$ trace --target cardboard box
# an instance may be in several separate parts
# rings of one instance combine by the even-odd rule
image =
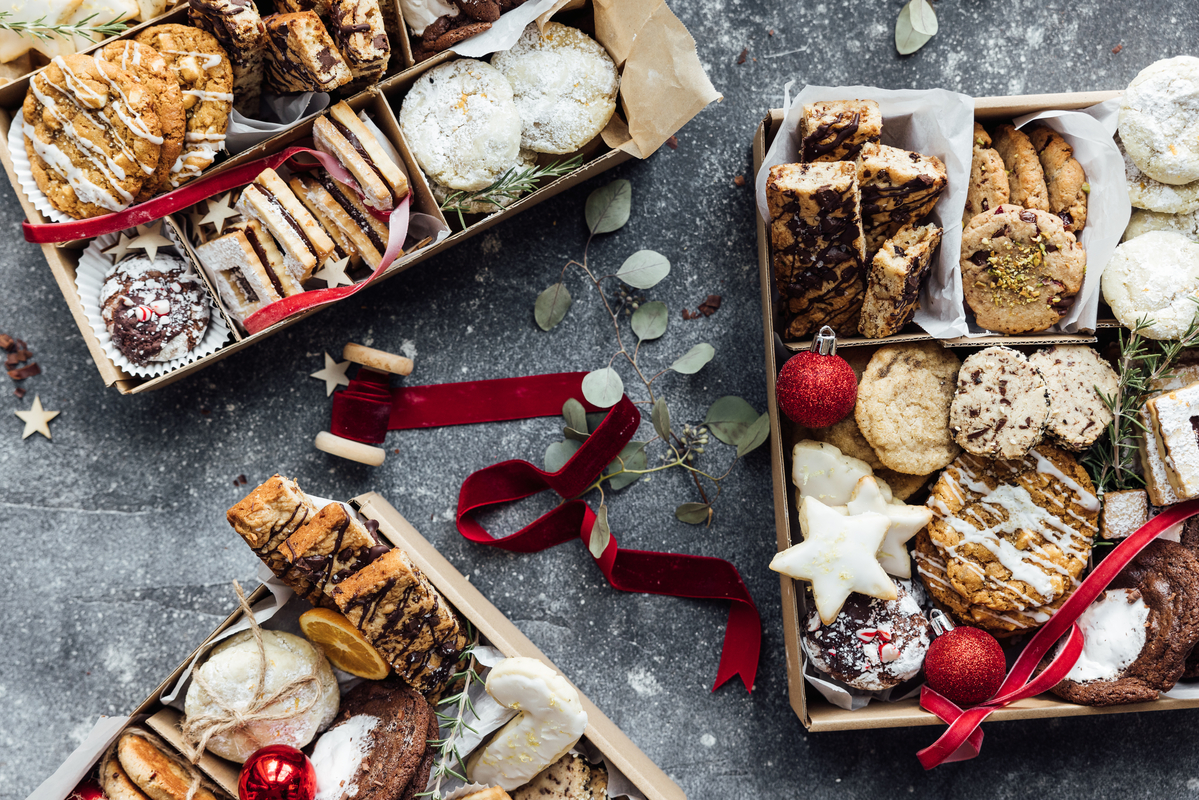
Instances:
[[[693,49],[687,59],[681,57],[691,41],[682,25],[662,0],[646,5],[636,0],[618,0],[603,4],[604,35],[617,65],[622,68],[622,87],[616,114],[601,136],[585,149],[584,164],[569,174],[546,182],[500,212],[488,216],[468,215],[465,229],[458,224],[456,214],[447,222],[452,232],[447,238],[396,259],[378,280],[392,277],[501,222],[634,157],[646,157],[695,114],[719,96],[706,77]],[[232,341],[211,354],[161,376],[149,379],[130,375],[115,366],[104,353],[84,315],[75,289],[75,269],[86,240],[40,247],[65,298],[106,386],[115,386],[121,394],[134,394],[159,388],[196,372],[322,309],[297,314],[252,336],[238,332]],[[415,189],[414,208],[445,220],[412,158],[395,121],[404,95],[420,75],[436,65],[457,57],[448,51],[413,66],[407,36],[402,44],[407,66],[347,101],[355,110],[372,109],[376,121],[405,157],[404,167]],[[29,221],[39,223],[47,222],[20,190],[6,142],[11,123],[27,92],[29,75],[0,87],[0,158]],[[310,135],[310,120],[278,134],[255,147],[208,169],[206,176],[280,150]],[[597,15],[590,4],[578,9],[561,11],[554,18],[595,32]],[[655,58],[670,61],[666,68],[676,71],[669,82],[672,89],[653,91]],[[180,6],[152,23],[184,21],[187,9]],[[649,95],[655,95],[661,106],[656,110]],[[122,38],[136,33],[143,25],[126,32]]]
[[[897,727],[944,724],[935,716],[921,709],[917,697],[895,702],[873,702],[858,711],[848,711],[834,706],[807,686],[802,673],[805,657],[799,639],[802,583],[780,575],[783,626],[790,704],[806,728],[815,731]],[[759,269],[765,340],[768,410],[771,421],[770,443],[777,545],[779,552],[802,541],[791,479],[791,450],[798,437],[797,426],[779,412],[776,396],[777,371],[795,350],[808,348],[805,343],[784,343],[774,330],[774,282],[772,277],[769,242],[765,224],[758,214]],[[1105,708],[1081,706],[1059,700],[1055,695],[1046,694],[1013,704],[990,715],[989,720],[1003,720],[1127,713],[1199,707],[1199,699],[1187,700],[1163,698],[1153,702]],[[976,117],[981,121],[1004,119],[1048,109],[1082,109],[1118,96],[1120,92],[1086,92],[1080,93],[978,98],[975,102]],[[987,336],[941,342],[947,346],[979,348],[1000,342],[1006,344],[1034,344],[1096,342],[1096,336],[1051,335],[1021,336]],[[767,148],[782,123],[784,110],[773,109],[759,126],[753,142],[754,174],[759,170]],[[879,340],[857,340],[837,343],[868,346],[932,339],[925,333],[899,335]],[[1104,319],[1098,327],[1112,327],[1119,324]]]
[[[445,599],[467,619],[489,643],[508,657],[521,656],[539,659],[561,674],[560,670],[379,494],[371,492],[355,498],[349,502],[367,518],[379,521],[379,533],[395,546],[405,550]],[[656,765],[596,706],[580,691],[580,701],[589,718],[584,737],[649,800],[686,800],[684,792]],[[176,684],[186,669],[214,638],[239,621],[242,616],[240,610],[232,614],[183,661],[131,714],[129,724],[144,723],[169,741],[178,741],[175,723],[179,714],[158,699]],[[199,763],[200,769],[236,798],[238,766],[206,753]],[[90,764],[78,764],[72,773],[70,760],[28,799],[45,798],[51,781],[69,784],[68,790],[91,769]],[[270,595],[266,587],[261,586],[247,598],[252,606]],[[107,742],[114,741],[119,732],[114,728]]]

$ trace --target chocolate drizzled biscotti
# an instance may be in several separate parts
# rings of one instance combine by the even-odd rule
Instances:
[[[243,114],[254,116],[259,110],[263,72],[264,35],[259,14],[253,0],[189,0],[189,20],[193,26],[211,33],[222,46],[230,59],[233,75],[234,108]]]
[[[869,273],[859,326],[861,334],[869,338],[882,338],[899,332],[912,318],[919,304],[919,291],[941,238],[942,230],[933,224],[920,227],[905,227],[891,239],[887,240],[874,256]]]
[[[280,550],[281,545],[311,517],[317,513],[316,507],[294,480],[276,474],[227,511],[227,519],[230,524],[274,574],[299,594],[307,596],[312,590],[309,582],[292,569]]]
[[[801,124],[801,137],[800,157],[803,162],[816,162],[850,160],[856,159],[866,143],[878,142],[881,134],[882,118],[877,102],[869,100],[818,101],[804,106]]]
[[[776,287],[780,295],[787,337],[801,337],[829,324],[837,333],[848,335],[856,334],[865,286],[865,244],[860,215],[857,168],[853,162],[779,164],[771,168],[767,183],[767,199],[771,217],[770,231]]]
[[[350,88],[355,90],[369,87],[381,78],[389,62],[391,48],[380,7],[379,0],[332,0],[328,22],[328,27],[352,76]]]
[[[285,561],[309,582],[310,589],[305,598],[314,604],[321,601],[323,595],[331,599],[334,587],[390,550],[341,504],[335,502],[327,505],[313,516],[281,545],[280,550]]]
[[[863,146],[858,164],[858,176],[861,195],[862,224],[866,237],[867,256],[871,257],[889,239],[894,236],[906,225],[919,223],[933,208],[948,184],[947,171],[942,161],[938,158],[875,143],[868,143]]]
[[[276,14],[264,18],[267,49],[266,81],[268,90],[278,94],[288,94],[312,91],[329,92],[350,82],[353,75],[318,15],[313,10],[294,13]]]

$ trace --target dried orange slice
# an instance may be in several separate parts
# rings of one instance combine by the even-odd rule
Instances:
[[[335,667],[358,677],[373,680],[385,679],[390,671],[389,665],[353,625],[341,614],[326,608],[314,608],[302,614],[298,620],[303,633],[312,643],[321,649]]]

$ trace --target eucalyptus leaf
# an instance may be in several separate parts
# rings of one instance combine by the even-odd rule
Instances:
[[[932,36],[938,33],[939,26],[935,10],[929,0],[911,0],[908,4],[910,8],[909,14],[912,27],[917,33]]]
[[[570,398],[565,401],[562,412],[567,427],[586,433],[588,429],[585,407],[575,398]]]
[[[570,440],[566,440],[553,443],[547,447],[544,462],[546,471],[552,473],[559,471],[570,459],[581,446],[581,442]]]
[[[535,321],[542,330],[549,331],[563,320],[572,303],[572,298],[564,283],[559,282],[552,285],[542,292],[535,302]]]
[[[589,537],[588,547],[594,558],[599,559],[607,548],[611,538],[611,533],[607,518],[608,508],[606,504],[601,503]]]
[[[723,396],[711,405],[707,414],[704,423],[716,438],[727,445],[738,446],[745,438],[751,425],[760,419],[758,412],[745,400],[736,396]]]
[[[632,441],[622,449],[618,457],[605,469],[605,475],[617,473],[623,469],[636,470],[645,470],[647,466],[647,457],[644,449],[646,442]],[[609,482],[610,487],[615,490],[621,489],[639,480],[641,475],[633,473],[624,473],[612,478]]]
[[[563,434],[566,439],[580,442],[584,442],[589,437],[589,433],[577,430],[567,425],[563,430]]]
[[[895,46],[900,55],[906,55],[914,53],[924,46],[932,38],[929,34],[917,32],[912,23],[912,4],[920,0],[913,0],[902,8],[896,23],[895,34]]]
[[[671,439],[670,428],[670,411],[664,398],[658,398],[654,403],[651,414],[651,420],[654,428],[663,441],[669,444]]]
[[[609,408],[617,403],[623,395],[623,383],[618,373],[610,367],[606,367],[588,373],[582,380],[582,390],[585,398],[595,406],[602,408]]]
[[[623,282],[636,288],[646,290],[651,288],[666,278],[670,271],[670,264],[667,258],[658,252],[650,250],[639,250],[627,258],[616,274]]]
[[[663,335],[667,328],[669,314],[667,306],[663,303],[658,301],[651,301],[641,305],[631,316],[631,327],[640,340],[644,341],[657,339]]]
[[[742,457],[759,447],[766,439],[770,431],[769,414],[762,414],[754,423],[750,425],[746,433],[739,442],[737,446],[737,458]]]
[[[676,518],[686,523],[693,524],[703,524],[709,521],[711,513],[710,504],[690,502],[679,505],[676,509],[675,514]]]
[[[670,365],[669,369],[682,374],[694,374],[704,367],[715,356],[715,350],[710,344],[702,343],[696,345]]]
[[[613,232],[626,224],[631,212],[631,185],[628,180],[620,179],[594,190],[585,203],[585,217],[590,231],[594,234]]]
[[[587,430],[593,433],[605,419],[607,415],[607,412],[591,412],[586,414]]]

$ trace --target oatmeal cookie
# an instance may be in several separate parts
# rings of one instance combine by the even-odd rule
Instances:
[[[1011,459],[1022,457],[1041,441],[1050,410],[1049,392],[1044,378],[1022,353],[1007,347],[993,346],[972,354],[965,359],[958,374],[956,390],[950,411],[950,426],[956,442],[967,452],[986,457]]]
[[[1073,149],[1060,134],[1046,126],[1036,125],[1029,132],[1029,137],[1038,155],[1043,171],[1048,194],[1048,210],[1061,218],[1067,231],[1077,234],[1085,227],[1087,215],[1087,203],[1089,188],[1084,170],[1073,154]]]
[[[1103,273],[1101,287],[1103,297],[1120,323],[1130,328],[1142,317],[1152,318],[1153,324],[1141,332],[1150,339],[1171,340],[1180,338],[1196,315],[1195,299],[1199,299],[1199,245],[1179,233],[1164,231],[1153,231],[1117,245]]]
[[[1072,306],[1083,284],[1086,270],[1086,254],[1073,235],[1065,230],[1062,220],[1049,212],[1003,205],[991,212],[976,216],[963,231],[961,259],[964,297],[979,326],[998,333],[1015,334],[1042,331],[1059,322]]]
[[[1029,363],[1041,373],[1049,389],[1050,411],[1045,431],[1058,443],[1069,450],[1080,451],[1091,446],[1101,436],[1113,415],[1100,395],[1115,397],[1118,387],[1118,376],[1107,361],[1093,349],[1084,345],[1056,345],[1038,351],[1029,358]]]
[[[1151,178],[1165,184],[1180,185],[1199,180],[1199,57],[1179,56],[1152,63],[1136,76],[1122,95],[1118,129],[1121,140],[1136,166]]]
[[[862,434],[887,468],[910,475],[927,475],[946,466],[957,456],[959,449],[953,440],[949,426],[949,412],[960,362],[952,352],[935,343],[890,344],[879,348],[872,357],[860,381],[855,417]]]
[[[1006,170],[1002,157],[991,147],[992,139],[982,126],[976,122],[974,126],[974,144],[972,156],[970,180],[967,189],[967,196],[963,221],[964,226],[977,215],[998,207],[1009,202],[1010,194]]]
[[[1004,163],[1009,185],[1009,203],[1031,209],[1049,211],[1048,194],[1043,170],[1034,147],[1028,136],[1023,132],[1009,124],[999,126],[994,137],[994,146]]]

